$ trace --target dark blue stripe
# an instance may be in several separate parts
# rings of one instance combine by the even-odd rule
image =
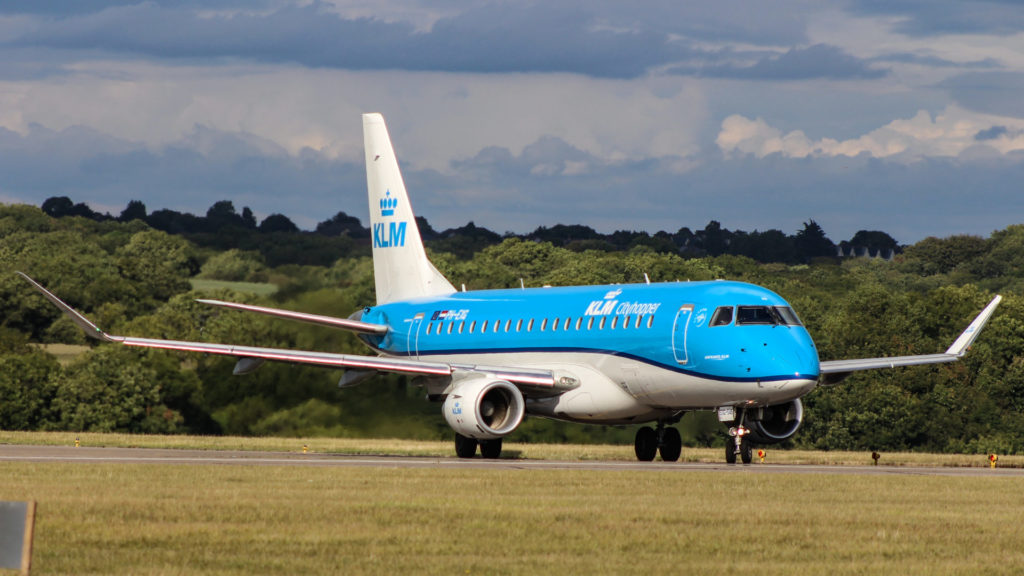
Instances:
[[[641,356],[620,351],[570,347],[546,347],[542,348],[497,348],[482,350],[455,349],[449,350],[433,350],[419,353],[418,357],[442,355],[476,355],[510,353],[591,353],[628,358],[649,365],[669,371],[721,382],[774,382],[795,379],[810,379],[817,380],[820,375],[806,375],[802,374],[750,377],[732,377],[718,376],[666,364]],[[409,353],[400,353],[384,350],[379,350],[387,355],[412,357],[417,355]]]

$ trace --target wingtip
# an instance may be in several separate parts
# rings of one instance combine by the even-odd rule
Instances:
[[[110,336],[80,313],[26,274],[19,271],[15,272],[27,281],[39,292],[52,303],[56,306],[90,337],[100,340],[109,342],[118,341],[118,337],[114,337]]]

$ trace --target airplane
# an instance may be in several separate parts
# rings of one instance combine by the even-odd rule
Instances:
[[[639,461],[677,461],[683,448],[680,433],[674,426],[688,411],[715,411],[731,437],[724,450],[727,463],[751,463],[753,444],[775,444],[794,436],[804,420],[801,398],[821,384],[835,384],[857,371],[951,362],[962,359],[1002,300],[998,294],[943,354],[821,361],[813,340],[791,306],[778,294],[757,285],[732,281],[679,282],[458,291],[432,264],[427,257],[384,118],[379,114],[363,114],[364,144],[371,222],[376,304],[341,318],[214,300],[198,300],[209,305],[353,331],[376,355],[354,355],[110,335],[23,273],[19,273],[93,338],[128,346],[237,356],[234,375],[250,374],[266,361],[310,364],[344,369],[339,386],[354,386],[382,372],[406,374],[437,403],[454,434],[455,453],[462,458],[499,458],[503,439],[514,432],[527,415],[580,423],[623,425],[650,423],[637,430],[633,449]]]

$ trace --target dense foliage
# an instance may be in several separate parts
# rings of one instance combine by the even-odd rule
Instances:
[[[148,215],[141,203],[131,203],[118,218],[100,216],[66,199],[52,199],[41,209],[20,205],[0,207],[0,428],[298,435],[368,435],[435,438],[450,436],[437,405],[422,400],[423,392],[398,375],[382,377],[355,388],[338,390],[339,370],[269,363],[249,376],[232,377],[233,359],[94,344],[13,272],[26,271],[112,333],[357,353],[367,352],[351,334],[200,305],[192,285],[204,289],[201,295],[345,317],[373,300],[372,267],[359,221],[342,213],[318,226],[319,233],[299,232],[280,214],[259,225],[248,209],[237,215],[230,203],[218,202],[203,218],[160,211]],[[581,225],[540,229],[531,237],[500,236],[472,225],[438,234],[421,221],[435,263],[455,284],[475,288],[635,282],[727,278],[753,282],[773,289],[793,304],[817,342],[822,360],[942,351],[997,291],[1007,299],[964,363],[859,374],[805,397],[805,424],[791,444],[824,449],[850,449],[1021,452],[1024,442],[1024,226],[1013,226],[987,237],[929,238],[900,251],[885,233],[863,232],[857,246],[895,258],[836,258],[836,248],[813,221],[796,234],[728,232],[713,222],[700,232],[600,235]],[[633,430],[528,419],[513,438],[531,441],[632,441]],[[704,444],[723,442],[713,414],[698,413],[682,419],[686,441]],[[57,361],[52,353],[59,342],[90,346],[86,352]],[[253,282],[275,289],[264,297],[248,291]]]

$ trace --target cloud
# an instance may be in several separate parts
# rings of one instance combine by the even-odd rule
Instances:
[[[774,81],[821,79],[872,79],[884,77],[888,72],[884,69],[873,68],[867,62],[856,58],[836,47],[823,44],[816,44],[805,48],[797,47],[780,54],[776,53],[761,55],[751,64],[730,62],[679,66],[668,69],[670,73],[687,74],[708,77]],[[719,59],[725,59],[723,55],[719,55]]]
[[[110,53],[171,59],[230,58],[357,70],[384,69],[455,71],[483,73],[522,72],[571,72],[601,77],[633,78],[684,53],[686,49],[663,33],[602,27],[585,7],[562,4],[500,4],[471,9],[437,20],[429,31],[421,31],[408,22],[361,17],[348,19],[325,4],[316,2],[305,5],[290,4],[269,12],[230,11],[209,14],[198,11],[148,3],[125,6],[113,6],[98,12],[42,20],[11,44],[71,50],[99,50]]]
[[[1008,71],[994,72],[971,72],[954,76],[940,83],[940,87],[947,89],[952,97],[960,106],[983,113],[1024,118],[1024,98],[1020,98],[1024,90],[1024,73]]]
[[[856,0],[850,3],[850,10],[857,14],[893,17],[893,28],[900,33],[913,36],[961,35],[965,34],[1014,35],[1024,31],[1024,11],[1020,11],[1020,3],[1013,0]]]
[[[745,154],[761,158],[774,154],[792,158],[854,156],[864,155],[874,158],[893,158],[907,161],[930,157],[955,157],[983,140],[1001,155],[1024,149],[1024,139],[1020,132],[1024,125],[1024,121],[1009,119],[1018,127],[1013,134],[984,132],[992,129],[991,117],[982,116],[952,107],[933,118],[927,111],[920,111],[911,119],[898,119],[859,137],[840,141],[829,138],[811,140],[800,129],[784,133],[759,118],[753,120],[740,115],[732,115],[724,120],[716,142],[720,150],[727,154]],[[988,138],[979,138],[979,134],[992,136]]]

